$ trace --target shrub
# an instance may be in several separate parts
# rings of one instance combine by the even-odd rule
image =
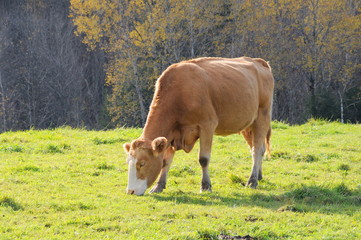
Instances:
[[[4,197],[0,198],[0,206],[3,207],[11,208],[12,210],[17,211],[22,209],[22,206],[19,204],[15,202],[16,201],[11,198],[7,197]]]
[[[347,164],[341,164],[338,168],[338,170],[345,171],[349,171],[351,169],[349,165]]]
[[[98,164],[97,169],[102,170],[114,170],[115,168],[115,166],[114,165],[110,165],[106,163],[103,163],[99,165]]]
[[[244,186],[246,185],[245,180],[244,180],[240,177],[236,175],[232,174],[230,176],[229,174],[229,179],[230,179],[232,183],[239,184],[239,183]]]
[[[305,155],[297,154],[295,158],[296,158],[296,161],[301,162],[315,162],[319,160],[319,158],[317,156],[310,154]]]
[[[218,238],[218,234],[216,232],[208,230],[202,230],[204,231],[200,231],[196,232],[198,233],[198,238],[202,240],[217,240]]]
[[[18,145],[14,145],[12,146],[4,147],[0,148],[0,150],[4,151],[5,152],[18,152],[16,153],[22,152],[24,151],[23,147]]]
[[[341,184],[335,187],[334,190],[339,194],[345,196],[350,196],[352,195],[352,191],[349,189],[348,188],[344,183],[341,183]]]

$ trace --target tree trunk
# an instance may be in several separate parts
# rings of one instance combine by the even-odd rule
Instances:
[[[343,97],[340,91],[338,91],[338,92],[340,99],[340,117],[341,123],[344,123],[344,106]]]
[[[132,57],[132,64],[134,75],[134,83],[136,90],[136,91],[138,98],[140,108],[141,118],[141,123],[143,127],[145,124],[146,116],[146,112],[144,104],[143,96],[141,90],[141,88],[139,84],[139,77],[138,68],[136,63],[136,59],[133,59]]]
[[[194,31],[194,25],[193,21],[194,17],[194,6],[192,6],[191,9],[191,14],[189,24],[190,43],[190,50],[191,58],[194,58],[195,57],[194,44],[195,46]]]
[[[1,107],[2,115],[1,113],[2,118],[3,132],[7,131],[7,127],[6,114],[6,106],[5,93],[2,81],[1,72],[0,73],[0,84],[1,98],[2,104],[1,102]]]
[[[316,118],[317,117],[316,94],[316,84],[315,77],[313,73],[311,73],[310,76],[309,81],[310,79],[310,85],[311,101],[311,113],[312,117]]]

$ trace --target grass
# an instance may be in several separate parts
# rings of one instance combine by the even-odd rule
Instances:
[[[167,189],[161,194],[147,194],[141,197],[126,195],[127,169],[122,144],[138,137],[142,129],[118,129],[110,131],[90,131],[67,128],[38,131],[9,132],[0,134],[0,239],[217,239],[221,236],[250,236],[256,239],[361,239],[361,126],[314,120],[300,126],[292,126],[278,122],[273,122],[272,157],[263,164],[263,179],[256,190],[243,187],[252,169],[249,150],[241,135],[214,138],[210,171],[214,193],[199,193],[201,177],[201,172],[197,159],[198,144],[191,153],[177,152],[170,171]]]

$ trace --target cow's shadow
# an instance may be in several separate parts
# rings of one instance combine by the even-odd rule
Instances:
[[[152,194],[151,196],[158,201],[163,201],[172,202],[175,204],[193,204],[206,206],[213,205],[220,205],[232,207],[243,206],[255,206],[270,209],[281,212],[285,211],[300,212],[319,212],[327,214],[351,214],[361,208],[361,189],[354,190],[350,190],[344,185],[343,184],[330,188],[312,185],[308,186],[304,185],[281,194],[277,195],[262,193],[256,190],[252,195],[239,193],[233,193],[232,195],[224,196],[220,193],[215,192],[211,193],[204,193],[182,192],[183,191],[159,194]]]

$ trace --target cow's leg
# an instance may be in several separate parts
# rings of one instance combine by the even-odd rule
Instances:
[[[252,126],[252,150],[251,148],[253,163],[251,175],[248,181],[247,186],[252,188],[256,188],[258,184],[258,180],[262,180],[262,159],[265,152],[265,141],[268,131],[270,127],[270,112],[260,109],[257,119]]]
[[[265,150],[265,146],[261,144],[255,144],[255,145],[252,150],[252,155],[253,163],[251,175],[246,185],[252,188],[256,188],[258,184],[258,180],[261,180],[262,178],[262,160]]]
[[[253,141],[252,132],[251,128],[248,128],[246,129],[241,132],[243,135],[246,141],[249,146],[251,151],[252,151]]]
[[[199,161],[199,162],[202,168],[202,177],[201,188],[200,192],[207,191],[211,192],[212,191],[212,187],[209,174],[208,168],[210,160],[212,143],[213,136],[214,130],[205,130],[201,129],[200,140]]]
[[[166,187],[166,183],[168,175],[168,172],[174,156],[175,152],[171,146],[165,153],[163,161],[163,167],[162,167],[159,179],[155,186],[148,192],[151,193],[159,193],[163,191]]]
[[[253,153],[253,137],[251,128],[248,128],[244,130],[243,129],[242,133],[246,141],[250,148],[251,154]],[[259,170],[258,176],[258,180],[262,180],[262,167],[260,167]]]

